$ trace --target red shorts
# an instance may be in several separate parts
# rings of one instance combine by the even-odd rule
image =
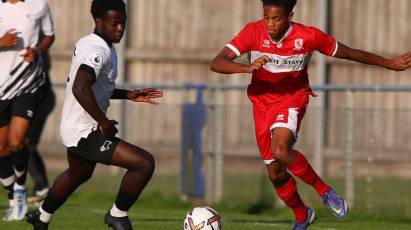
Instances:
[[[253,111],[256,137],[261,156],[266,164],[270,164],[275,160],[271,150],[271,131],[278,127],[283,127],[291,130],[296,138],[298,134],[301,122],[304,116],[309,100],[309,95],[302,95],[298,96],[288,96],[283,98],[277,102],[273,103],[268,107],[262,108],[253,104]]]

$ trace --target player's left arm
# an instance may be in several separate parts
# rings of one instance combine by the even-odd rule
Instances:
[[[53,21],[49,6],[47,2],[41,3],[39,1],[39,4],[44,4],[42,5],[43,9],[43,14],[41,18],[38,22],[40,25],[42,34],[44,35],[39,43],[34,47],[26,47],[26,53],[22,55],[27,62],[31,62],[35,60],[45,52],[51,47],[55,40],[55,37]],[[38,33],[35,31],[33,31],[33,33]]]
[[[53,36],[44,36],[41,42],[34,48],[37,53],[39,54],[43,54],[45,52],[51,47],[55,40],[55,35],[51,35]]]
[[[403,71],[411,67],[411,52],[406,53],[398,57],[391,59],[387,58],[368,52],[361,50],[351,48],[339,42],[338,45],[338,50],[334,56],[338,58],[343,59],[359,62],[364,64],[373,65],[384,67],[391,70],[399,71]]]
[[[40,43],[35,47],[34,48],[30,47],[26,47],[26,53],[22,55],[27,62],[32,62],[38,58],[42,53],[46,51],[51,47],[55,40],[55,36],[53,35],[51,36],[44,36]]]
[[[41,41],[36,45],[35,50],[37,52],[41,55],[45,52],[51,47],[55,40],[55,33],[53,20],[49,5],[48,4],[46,0],[44,7],[44,14],[40,23],[41,23],[41,31],[43,35]]]
[[[154,99],[159,98],[163,96],[163,92],[161,90],[154,88],[147,88],[145,89],[126,90],[122,89],[115,89],[112,95],[111,99],[127,99],[136,102],[145,102],[150,104],[157,105],[160,103],[156,101],[154,101]]]

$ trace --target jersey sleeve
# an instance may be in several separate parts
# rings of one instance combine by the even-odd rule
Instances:
[[[316,28],[312,27],[314,33],[314,39],[315,49],[325,55],[330,56],[334,56],[336,53],[338,49],[338,43],[332,36],[327,34]]]
[[[248,53],[251,49],[253,42],[255,41],[256,31],[253,25],[249,24],[237,34],[237,36],[232,39],[231,42],[226,45],[226,47],[227,47],[233,51],[238,57],[245,53]]]
[[[41,20],[41,27],[43,34],[47,36],[51,36],[54,35],[54,25],[51,13],[49,6],[47,2],[46,1],[43,10],[43,16]]]
[[[82,52],[83,56],[81,59],[80,63],[89,66],[94,69],[95,74],[97,79],[99,75],[102,71],[104,67],[109,61],[109,56],[107,52],[105,50],[98,47],[89,47],[89,49],[85,50]]]

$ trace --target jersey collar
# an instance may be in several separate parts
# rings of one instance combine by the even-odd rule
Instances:
[[[103,38],[102,36],[95,31],[92,33],[97,36],[106,42],[107,45],[111,48],[112,47],[112,43]]]
[[[277,48],[281,48],[282,46],[283,41],[288,37],[291,32],[293,27],[293,23],[291,22],[289,23],[289,27],[288,29],[281,39],[278,41],[277,42],[273,40],[269,34],[268,33],[266,28],[265,30],[272,43],[276,45]]]

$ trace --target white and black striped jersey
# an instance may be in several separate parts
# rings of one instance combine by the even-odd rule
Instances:
[[[80,66],[84,64],[95,70],[96,80],[91,87],[97,103],[102,112],[106,114],[109,102],[115,88],[115,80],[117,76],[117,56],[114,46],[110,46],[100,37],[94,33],[80,39],[76,44],[72,59],[69,77],[67,84],[60,128],[60,132],[62,139],[64,145],[68,147],[76,146],[82,137],[86,138],[90,133],[98,127],[98,123],[88,114],[75,98],[72,90],[76,75]]]
[[[44,73],[42,60],[39,58],[36,62],[30,63],[25,62],[22,56],[26,51],[25,47],[30,47],[34,48],[39,42],[40,29],[44,35],[49,36],[54,35],[53,23],[49,7],[46,0],[26,0],[24,1],[19,1],[13,4],[8,2],[0,2],[0,36],[4,36],[5,32],[11,29],[15,29],[19,40],[18,45],[10,48],[0,49],[0,58],[1,62],[0,69],[0,100],[9,100],[23,93],[32,93],[45,83]]]

